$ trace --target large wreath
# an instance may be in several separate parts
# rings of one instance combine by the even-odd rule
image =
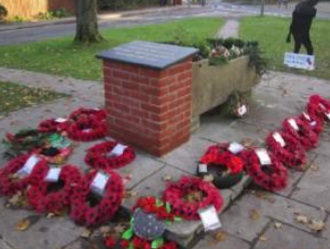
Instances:
[[[113,169],[116,169],[124,166],[130,163],[134,160],[135,156],[135,153],[132,147],[127,146],[124,150],[123,154],[118,156],[108,156],[108,155],[112,150],[118,143],[118,142],[111,141],[107,141],[95,145],[87,150],[87,152],[85,158],[85,162],[89,165],[97,169],[102,169],[106,171]]]
[[[47,119],[42,121],[41,121],[38,126],[38,130],[41,132],[46,133],[61,132],[66,130],[68,126],[68,120],[63,120],[63,122],[59,121],[57,120],[59,119]]]
[[[18,175],[18,171],[25,165],[26,161],[30,158],[31,154],[27,155],[22,155],[9,161],[0,171],[0,195],[11,196],[18,192],[18,191],[22,191],[26,189],[30,184],[35,184],[40,181],[46,176],[48,169],[47,164],[45,160],[41,159],[37,163],[30,174],[22,177]]]
[[[297,140],[298,140],[303,147],[307,150],[311,149],[316,147],[318,143],[318,137],[316,133],[312,130],[311,126],[307,124],[303,121],[297,118],[289,118],[288,118],[283,121],[283,130],[292,136]],[[299,129],[299,130],[294,129],[294,128],[289,122],[290,119],[294,119],[296,123]]]
[[[70,206],[70,198],[74,187],[78,184],[81,179],[80,173],[77,167],[72,165],[66,165],[61,168],[61,171],[59,177],[59,181],[55,183],[48,182],[44,180],[38,182],[30,187],[28,191],[28,197],[29,203],[37,212],[44,213],[59,213],[61,212]]]
[[[75,222],[79,224],[83,224],[89,226],[95,226],[104,223],[108,221],[113,217],[120,205],[121,205],[124,193],[124,187],[122,179],[117,173],[113,172],[108,172],[109,178],[105,188],[105,192],[103,196],[98,196],[91,192],[91,184],[95,177],[98,171],[92,171],[85,175],[74,190],[70,199],[71,203],[71,211],[70,216]]]
[[[245,168],[248,174],[253,178],[254,182],[266,190],[271,191],[277,191],[282,189],[286,187],[287,183],[288,171],[280,161],[274,156],[270,154],[271,164],[269,165],[261,165],[260,161],[255,151],[256,150],[245,150],[240,154],[245,162]]]
[[[229,144],[225,144],[221,144],[210,146],[200,160],[200,165],[198,165],[197,172],[199,176],[211,175],[213,178],[212,182],[218,189],[223,189],[231,187],[236,184],[242,179],[243,175],[243,160],[228,150]],[[203,165],[207,165],[205,169],[200,168],[205,166]]]
[[[308,114],[304,112],[305,113],[303,113],[297,117],[300,120],[304,122],[306,126],[310,126],[310,127],[317,135],[321,135],[319,134],[322,133],[324,126],[324,120],[318,119],[314,119]]]
[[[285,165],[288,167],[297,169],[298,170],[302,170],[304,169],[304,165],[306,162],[306,154],[303,147],[300,144],[298,140],[297,140],[292,136],[282,131],[278,131],[278,133],[282,138],[285,143],[283,147],[274,137],[275,132],[271,132],[268,136],[267,135],[266,142],[270,149],[278,160],[279,160]]]
[[[307,110],[309,114],[314,120],[318,120],[323,122],[329,120],[330,120],[330,100],[325,99],[318,95],[312,95],[311,97],[310,95],[309,101],[307,106]]]
[[[210,182],[206,182],[199,178],[184,176],[178,182],[174,182],[165,189],[163,197],[164,201],[167,202],[171,205],[172,213],[177,216],[181,217],[188,220],[198,220],[199,218],[198,210],[205,208],[213,204],[215,208],[218,212],[222,208],[223,204],[223,197],[220,195],[219,190],[212,186]]]
[[[101,120],[101,121],[96,118],[92,116],[81,116],[79,119],[70,123],[67,130],[68,136],[70,139],[78,141],[91,141],[99,139],[105,137],[107,133],[107,129],[105,120]]]

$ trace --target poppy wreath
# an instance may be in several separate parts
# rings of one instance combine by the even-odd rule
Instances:
[[[155,245],[153,248],[152,244],[152,241],[138,237],[139,236],[134,236],[129,240],[122,240],[120,243],[121,248],[126,249],[126,248],[133,249],[149,249],[154,248],[159,249],[174,249],[178,248],[177,244],[175,242],[169,241],[162,241],[164,242],[160,245],[156,247]],[[114,248],[112,247],[107,247],[110,248]],[[110,244],[109,242],[108,245],[110,245]],[[112,245],[113,245],[113,243],[111,244]]]
[[[67,130],[68,136],[70,139],[78,141],[91,141],[99,139],[105,137],[107,133],[106,125],[105,120],[99,120],[93,116],[88,117],[84,116],[85,117],[80,117],[79,120],[70,123]]]
[[[171,213],[175,215],[183,218],[189,220],[198,220],[199,218],[198,210],[213,205],[218,212],[223,205],[223,197],[220,195],[219,190],[214,187],[210,182],[204,181],[200,178],[184,176],[177,182],[175,182],[166,187],[163,196],[163,200],[169,203],[172,209]],[[187,200],[190,195],[193,196],[197,193],[201,193],[200,200]]]
[[[133,148],[129,147],[129,146],[125,148],[123,154],[118,156],[107,156],[108,153],[112,151],[112,149],[119,143],[117,142],[111,141],[107,141],[94,145],[95,146],[89,148],[87,151],[85,158],[85,162],[89,165],[97,169],[101,169],[107,171],[111,170],[112,169],[116,169],[124,166],[130,163],[134,160],[135,156],[135,152],[134,152]]]
[[[313,118],[311,119],[322,121],[326,121],[330,119],[330,100],[325,99],[318,95],[312,95],[311,97],[310,95],[309,101],[307,107],[308,114]]]
[[[281,136],[285,142],[285,145],[282,147],[280,143],[274,138],[274,132],[272,132],[267,136],[266,141],[267,144],[272,153],[273,153],[278,160],[282,162],[285,166],[299,170],[303,170],[304,165],[306,162],[306,154],[303,148],[300,144],[299,141],[287,133],[286,133],[282,131],[278,131],[278,132]]]
[[[35,165],[32,171],[29,175],[23,176],[25,177],[15,179],[15,174],[25,165],[26,161],[30,158],[31,154],[27,155],[22,155],[9,161],[0,171],[0,195],[9,196],[15,195],[19,191],[26,189],[30,185],[35,184],[43,179],[46,175],[48,171],[48,167],[46,161],[42,159]]]
[[[245,168],[248,174],[253,178],[254,182],[266,190],[271,191],[278,191],[286,187],[287,183],[288,171],[284,166],[281,161],[278,160],[275,156],[271,154],[269,155],[271,160],[271,165],[262,166],[258,157],[254,150],[247,150],[240,153],[240,155],[245,162]]]
[[[61,168],[61,171],[59,177],[59,182],[62,183],[58,191],[52,191],[51,187],[59,183],[54,183],[48,182],[44,180],[38,182],[30,187],[28,191],[28,197],[29,203],[37,212],[42,213],[59,213],[61,212],[70,206],[70,197],[73,191],[73,189],[78,183],[81,179],[81,174],[77,167],[72,165],[66,165]]]
[[[112,219],[122,202],[124,194],[124,187],[122,179],[118,174],[112,171],[108,172],[109,178],[105,188],[105,192],[103,196],[99,197],[102,198],[94,205],[88,204],[90,198],[91,192],[91,184],[95,177],[98,172],[94,170],[84,176],[74,189],[70,199],[71,205],[71,211],[70,216],[76,223],[84,225],[91,227],[99,225],[104,223]]]
[[[106,119],[106,113],[105,109],[91,108],[83,108],[83,107],[75,110],[69,115],[69,119],[73,120],[74,121],[78,121],[82,116],[86,116],[91,117],[96,120],[101,121]]]
[[[38,130],[43,133],[50,133],[57,132],[61,132],[66,130],[68,126],[68,121],[61,122],[55,121],[58,119],[48,119],[40,122],[38,126]]]
[[[303,121],[297,118],[293,118],[296,122],[299,129],[298,131],[293,128],[289,121],[290,118],[288,118],[283,121],[283,128],[285,132],[286,132],[300,142],[304,149],[308,150],[316,147],[318,143],[318,138],[317,134],[313,131],[310,125]]]
[[[318,135],[323,132],[324,125],[324,121],[320,119],[315,119],[311,118],[311,116],[306,113],[302,113],[302,114],[298,116],[298,119],[306,123],[306,126],[310,126],[312,130],[313,131]]]
[[[240,182],[243,177],[243,169],[244,163],[241,158],[240,158],[228,150],[228,143],[224,144],[221,144],[210,146],[207,150],[205,154],[201,157],[200,162],[201,164],[205,164],[207,168],[203,170],[199,164],[197,170],[197,175],[203,177],[206,175],[211,175],[213,178],[212,182],[216,187],[220,189],[224,189],[229,188]]]

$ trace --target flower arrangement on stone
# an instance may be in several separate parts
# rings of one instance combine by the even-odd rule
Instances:
[[[243,168],[244,164],[242,159],[236,155],[236,154],[229,150],[233,145],[227,144],[221,144],[210,146],[200,160],[197,170],[198,175],[206,178],[211,177],[211,181],[217,188],[222,189],[229,188],[238,183],[242,179],[243,175]],[[236,143],[235,142],[236,146],[240,146],[240,150],[244,150],[244,147]]]
[[[209,58],[209,64],[212,65],[220,65],[226,63],[230,60],[241,56],[244,54],[244,49],[242,48],[237,47],[233,45],[229,48],[224,47],[226,46],[220,45],[216,45],[211,51]]]

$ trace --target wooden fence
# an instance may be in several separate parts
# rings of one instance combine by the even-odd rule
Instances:
[[[72,13],[74,13],[75,5],[75,0],[0,0],[0,5],[3,5],[6,9],[8,13],[7,18],[19,17],[25,19],[30,19],[36,17],[40,13],[44,13],[48,11],[63,8]]]

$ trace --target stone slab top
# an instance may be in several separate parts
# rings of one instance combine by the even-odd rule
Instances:
[[[126,63],[135,64],[152,68],[161,70],[166,68],[198,52],[198,49],[191,47],[184,47],[175,45],[171,45],[144,41],[135,41],[125,44],[119,46],[102,52],[95,57],[106,60],[112,60]]]

